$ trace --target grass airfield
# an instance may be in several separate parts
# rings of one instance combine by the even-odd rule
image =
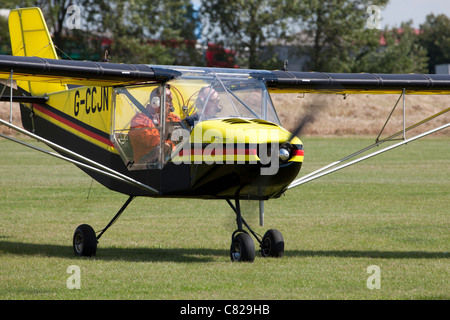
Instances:
[[[72,165],[0,139],[0,300],[67,299],[162,299],[167,300],[240,299],[299,300],[312,299],[449,299],[450,195],[450,138],[441,136],[421,140],[291,190],[280,198],[265,203],[265,226],[260,228],[256,204],[244,203],[244,218],[261,235],[270,228],[279,228],[285,239],[285,257],[278,259],[256,258],[254,263],[230,263],[229,252],[232,232],[236,229],[234,214],[225,201],[136,198],[116,223],[100,239],[96,258],[76,258],[72,251],[72,234],[79,224],[88,223],[96,230],[103,229],[128,197],[108,190]],[[326,138],[304,137],[305,160],[301,176],[372,143],[368,138]],[[80,289],[68,289],[69,266],[78,266],[80,274]],[[369,266],[378,266],[380,289],[370,289]]]

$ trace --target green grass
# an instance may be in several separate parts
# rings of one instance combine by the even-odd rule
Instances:
[[[280,259],[264,259],[258,256],[253,264],[229,262],[230,235],[235,230],[234,215],[225,201],[139,198],[132,202],[118,222],[101,238],[96,258],[78,258],[73,255],[71,244],[73,232],[79,224],[88,223],[98,230],[103,228],[128,197],[108,190],[94,181],[89,192],[92,180],[75,166],[0,139],[0,299],[284,299],[450,299],[449,287],[450,138],[434,138],[416,142],[291,190],[279,199],[266,202],[265,227],[259,227],[257,214],[251,204],[246,206],[246,219],[260,235],[270,228],[282,230],[286,244],[285,256]],[[339,139],[305,138],[305,160],[302,175],[371,143],[368,139],[344,138]],[[66,285],[67,267],[77,265],[81,272],[81,290],[69,290]],[[369,265],[378,265],[381,271],[381,289],[369,290],[366,285]]]

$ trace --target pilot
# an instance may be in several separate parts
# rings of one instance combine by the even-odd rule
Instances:
[[[150,96],[150,102],[146,107],[146,112],[137,113],[131,120],[129,136],[133,151],[135,163],[140,163],[155,162],[158,158],[159,153],[160,135],[159,127],[161,107],[161,94],[163,89],[162,85],[153,90]],[[166,110],[166,121],[177,122],[181,121],[179,117],[174,113],[172,94],[168,85],[166,88],[165,106]],[[173,142],[169,140],[166,140],[164,146],[165,153],[169,154],[175,147]]]
[[[196,121],[199,121],[200,119],[205,120],[211,119],[216,117],[218,113],[222,110],[222,106],[219,104],[220,100],[219,94],[214,88],[207,86],[209,87],[203,87],[199,92],[196,100],[195,101],[195,108],[199,111],[192,115],[185,118],[184,120],[192,127]]]

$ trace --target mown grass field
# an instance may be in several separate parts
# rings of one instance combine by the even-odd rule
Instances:
[[[224,201],[138,198],[129,207],[117,223],[101,237],[96,258],[76,258],[72,251],[72,234],[79,224],[88,223],[98,230],[102,229],[128,197],[107,190],[72,165],[0,139],[0,299],[177,299],[269,299],[292,300],[315,299],[449,299],[450,197],[450,137],[436,137],[412,143],[388,153],[291,190],[284,197],[266,202],[265,227],[259,227],[256,206],[246,203],[247,212],[243,217],[262,235],[269,227],[282,230],[286,244],[285,256],[280,259],[263,259],[258,254],[254,263],[230,263],[229,252],[231,234],[235,229],[234,214]],[[370,143],[366,138],[304,138],[305,161],[301,174],[307,173]],[[77,265],[80,271],[81,289],[67,288],[67,267]],[[368,266],[377,265],[380,271],[380,289],[367,288]]]

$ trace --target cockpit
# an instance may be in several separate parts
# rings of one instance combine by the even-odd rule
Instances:
[[[182,143],[188,143],[189,136],[196,125],[202,122],[215,119],[246,119],[251,120],[258,119],[269,123],[280,124],[269,94],[263,80],[251,77],[250,70],[232,69],[217,69],[194,67],[175,67],[169,67],[179,72],[180,76],[163,84],[157,83],[119,87],[114,90],[113,97],[114,116],[112,132],[113,142],[129,170],[141,170],[155,168],[161,168],[174,154]]]

